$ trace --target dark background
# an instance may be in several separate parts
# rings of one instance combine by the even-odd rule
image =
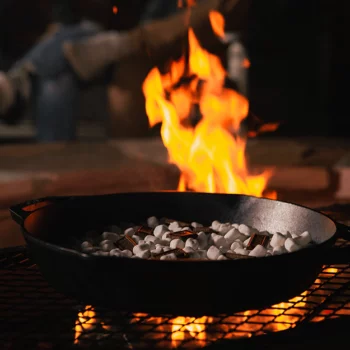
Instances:
[[[249,73],[249,97],[252,111],[266,121],[284,121],[274,136],[325,135],[347,137],[349,124],[348,101],[349,71],[350,57],[347,40],[350,33],[350,1],[344,0],[327,1],[323,0],[253,0],[250,16],[244,31],[244,41],[252,64]],[[44,32],[48,25],[53,19],[51,11],[51,2],[47,0],[0,0],[0,69],[6,70],[13,62],[26,52]],[[145,2],[140,0],[114,1],[120,10],[111,23],[109,18],[104,18],[113,29],[127,29],[137,25]],[[102,15],[95,12],[95,16]]]

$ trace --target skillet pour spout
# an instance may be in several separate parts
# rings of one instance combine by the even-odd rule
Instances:
[[[264,307],[289,299],[304,291],[314,282],[323,265],[332,259],[332,264],[350,262],[348,249],[335,247],[334,243],[338,237],[349,240],[349,228],[314,210],[290,203],[243,195],[182,192],[147,192],[143,193],[125,193],[91,196],[51,197],[36,199],[10,207],[12,217],[20,226],[31,256],[38,265],[44,277],[58,291],[75,298],[80,302],[97,306],[105,306],[119,310],[141,312],[209,315],[220,312],[234,312]],[[213,221],[245,223],[260,230],[302,232],[308,230],[316,244],[292,253],[261,258],[217,261],[184,260],[178,261],[164,261],[96,256],[88,256],[72,249],[71,242],[82,238],[87,231],[121,222],[140,222],[151,216],[169,217],[186,222],[200,222],[208,226]]]

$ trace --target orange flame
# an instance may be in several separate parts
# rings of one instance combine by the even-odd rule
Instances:
[[[214,193],[235,193],[251,195],[261,197],[271,175],[271,171],[266,171],[259,175],[249,175],[245,154],[246,146],[246,139],[240,135],[240,127],[242,122],[247,116],[249,108],[248,99],[233,90],[224,87],[226,73],[219,58],[203,49],[195,35],[191,27],[188,33],[189,51],[189,59],[186,63],[184,57],[177,61],[171,62],[168,74],[162,74],[156,66],[150,71],[143,84],[143,90],[146,100],[146,112],[148,116],[150,127],[162,122],[161,136],[169,155],[169,161],[177,165],[181,172],[178,191],[190,190]],[[211,11],[209,17],[214,32],[219,36],[224,36],[224,18],[219,12]],[[190,127],[194,106],[196,106],[201,115],[201,119],[194,127]],[[187,63],[187,83],[182,83],[181,79],[184,75],[186,64]],[[276,198],[275,194],[270,194],[269,198]]]
[[[113,6],[112,11],[114,15],[115,13],[115,16],[118,12],[118,7],[117,6]]]

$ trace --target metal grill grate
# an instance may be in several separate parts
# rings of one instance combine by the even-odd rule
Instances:
[[[290,300],[262,310],[251,310],[230,315],[203,316],[199,318],[174,315],[164,315],[158,318],[148,314],[117,313],[109,310],[80,305],[73,300],[59,294],[47,284],[36,267],[28,257],[25,246],[0,251],[0,344],[4,344],[4,349],[16,349],[97,348],[130,349],[203,348],[224,339],[232,341],[246,337],[255,337],[262,334],[276,332],[331,319],[350,316],[350,265],[325,265],[322,272],[308,290]],[[350,243],[339,239],[337,245],[350,245]]]

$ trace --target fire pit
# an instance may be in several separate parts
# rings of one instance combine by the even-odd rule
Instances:
[[[318,277],[306,291],[285,302],[262,309],[244,311],[234,314],[223,314],[193,317],[184,315],[158,315],[135,313],[118,313],[102,308],[94,308],[88,305],[79,305],[74,301],[54,291],[42,277],[37,267],[30,258],[25,247],[17,247],[0,251],[0,312],[1,342],[6,350],[17,349],[91,348],[145,349],[190,348],[223,348],[224,342],[228,342],[228,348],[241,345],[241,338],[250,338],[250,342],[244,343],[248,348],[250,343],[258,347],[260,336],[267,333],[275,336],[270,339],[277,339],[279,345],[289,343],[291,339],[300,346],[301,341],[294,334],[315,325],[315,330],[307,339],[310,346],[328,333],[324,321],[336,319],[340,321],[350,314],[350,264],[325,265]],[[348,334],[343,337],[331,337],[332,345],[342,345]],[[339,220],[339,212],[334,213],[334,208],[325,209],[328,214],[332,213],[335,218]],[[290,338],[282,332],[275,338],[277,331],[292,330]],[[339,239],[336,245],[349,247],[349,243]],[[315,338],[315,333],[320,328],[326,331]],[[269,343],[267,339],[261,338],[265,345]],[[344,206],[336,209],[344,211]],[[348,220],[349,216],[341,217]]]

